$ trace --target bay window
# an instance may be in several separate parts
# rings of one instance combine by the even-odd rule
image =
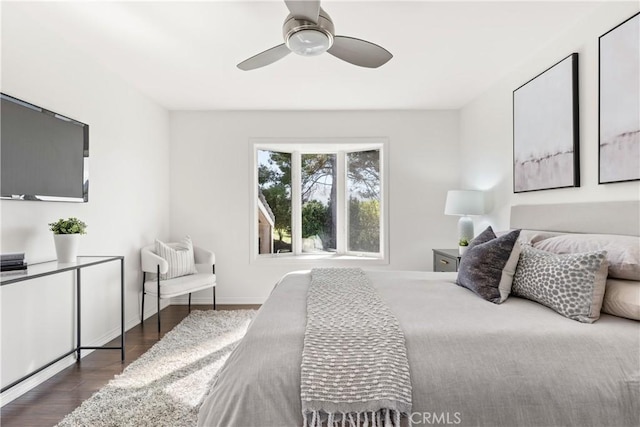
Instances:
[[[345,139],[280,141],[271,139],[252,140],[253,164],[252,203],[254,215],[252,219],[252,259],[279,257],[322,258],[359,257],[370,259],[386,259],[386,222],[384,149],[386,142],[380,139],[359,139]]]

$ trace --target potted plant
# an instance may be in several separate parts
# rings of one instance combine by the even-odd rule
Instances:
[[[459,255],[462,256],[467,250],[469,245],[469,241],[467,239],[463,238],[459,240]]]
[[[76,262],[79,240],[79,236],[86,233],[86,229],[87,225],[82,221],[75,217],[71,217],[67,219],[60,219],[57,221],[48,224],[54,235],[54,240],[58,262],[65,263]]]

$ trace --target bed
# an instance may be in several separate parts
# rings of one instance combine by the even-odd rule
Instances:
[[[370,283],[397,318],[404,333],[412,387],[412,410],[402,425],[545,426],[638,426],[640,422],[640,321],[603,313],[592,323],[584,323],[563,316],[549,307],[527,299],[512,296],[500,305],[487,302],[466,288],[456,285],[456,273],[442,273],[370,270],[365,272]],[[300,379],[307,310],[307,294],[311,280],[310,271],[297,271],[284,276],[260,310],[244,338],[225,364],[200,410],[199,426],[303,426]],[[606,233],[640,236],[638,201],[554,206],[553,224],[540,223],[540,210],[547,211],[551,206],[518,206],[512,208],[511,226],[519,228],[567,233]],[[582,212],[586,215],[564,217],[562,212]],[[616,221],[603,221],[616,211]]]

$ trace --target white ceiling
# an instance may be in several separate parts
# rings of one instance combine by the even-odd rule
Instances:
[[[264,110],[449,109],[462,107],[531,55],[551,42],[601,3],[593,2],[511,1],[494,2],[472,1],[323,1],[323,8],[332,16],[337,34],[361,38],[383,46],[395,56],[379,69],[360,68],[342,61],[328,54],[307,58],[292,54],[269,66],[248,72],[237,69],[236,64],[253,55],[283,42],[281,28],[288,11],[283,1],[235,1],[170,2],[166,1],[129,2],[2,2],[2,19],[11,19],[13,13],[27,14],[72,43],[150,98],[170,110]]]

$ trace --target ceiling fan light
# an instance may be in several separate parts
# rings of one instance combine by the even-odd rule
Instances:
[[[304,29],[291,34],[288,38],[286,42],[288,48],[293,52],[302,56],[316,56],[321,54],[330,48],[333,42],[331,35],[323,31],[312,29]]]

